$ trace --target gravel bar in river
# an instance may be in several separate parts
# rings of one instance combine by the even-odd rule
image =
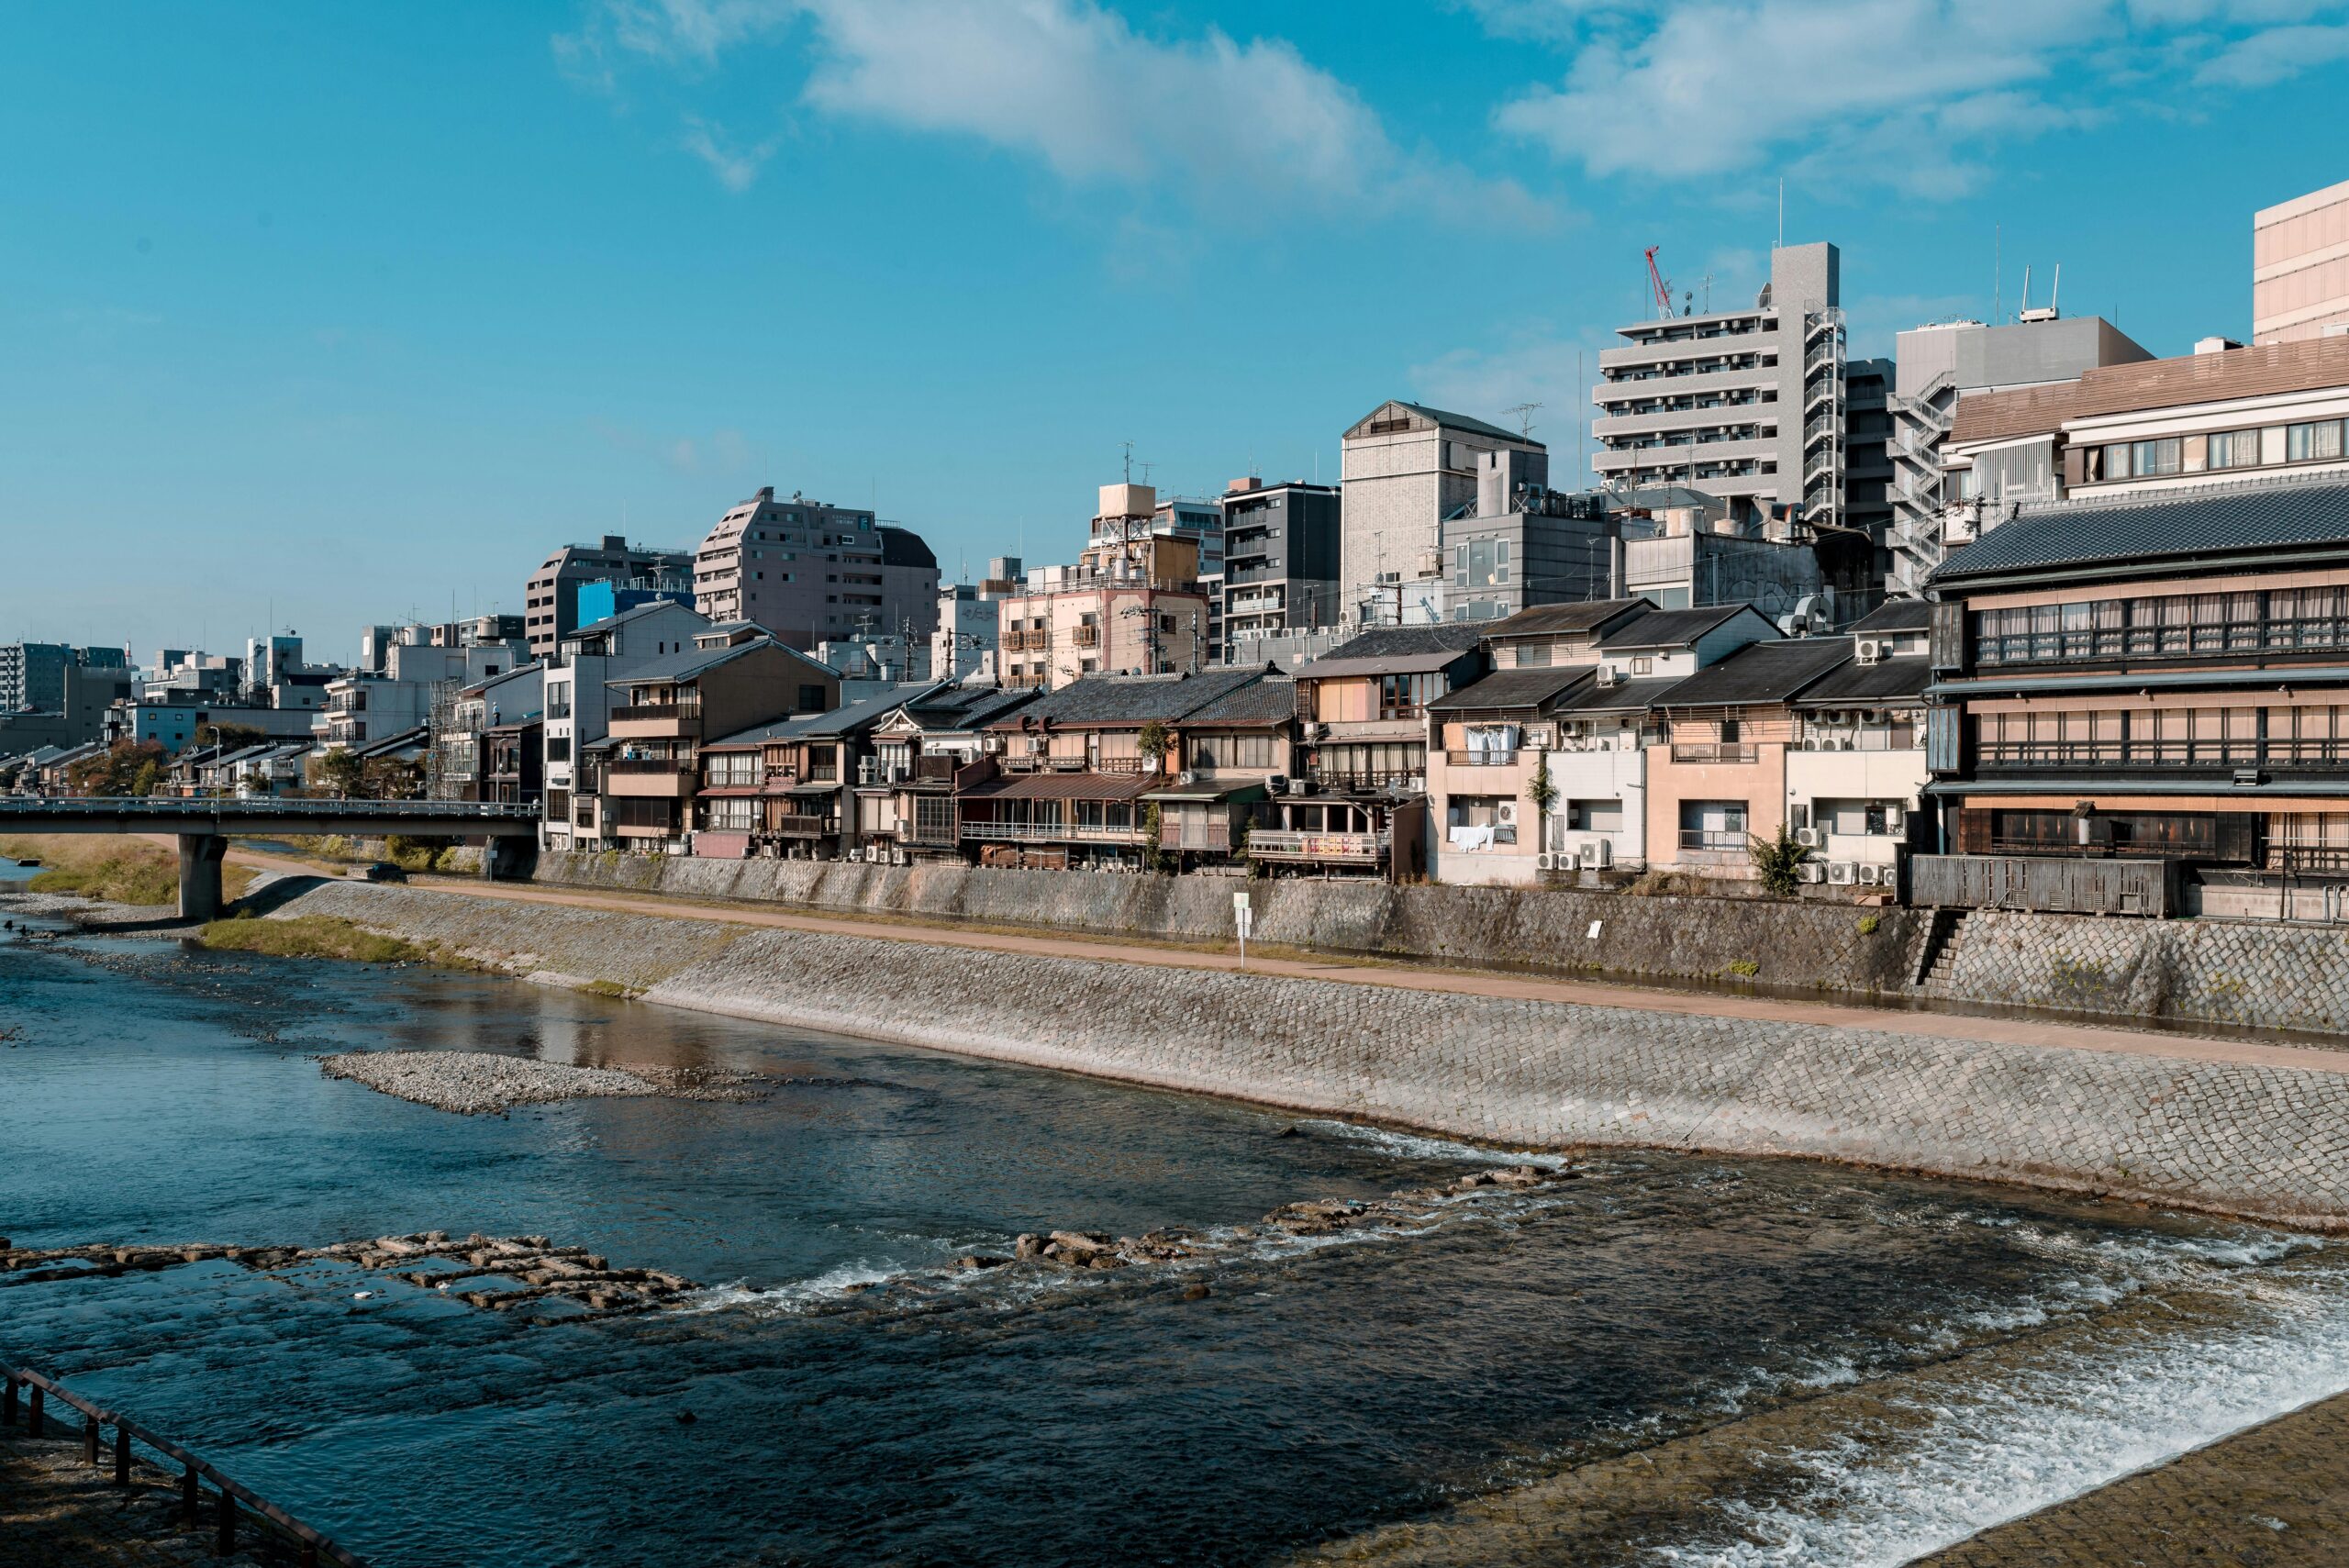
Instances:
[[[687,1099],[739,1101],[754,1096],[758,1074],[641,1066],[627,1069],[590,1068],[493,1053],[437,1051],[351,1052],[321,1058],[321,1070],[327,1076],[351,1080],[386,1094],[445,1110],[465,1114],[499,1113],[518,1105],[548,1103],[573,1098],[659,1095]]]

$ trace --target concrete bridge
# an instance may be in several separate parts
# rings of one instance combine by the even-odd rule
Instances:
[[[0,797],[0,832],[174,835],[179,851],[179,911],[184,919],[217,919],[223,905],[221,866],[230,838],[332,835],[372,837],[393,835],[484,838],[486,841],[482,862],[484,876],[495,875],[502,850],[517,840],[535,840],[540,817],[538,806],[444,801],[380,801],[301,798],[51,797]]]

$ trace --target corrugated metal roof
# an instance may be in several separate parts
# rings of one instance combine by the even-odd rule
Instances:
[[[1930,628],[1932,605],[1924,599],[1889,598],[1848,628],[1855,633],[1865,634],[1906,630],[1923,632]]]
[[[1592,681],[1594,672],[1591,666],[1552,666],[1495,672],[1478,682],[1427,704],[1430,713],[1513,709],[1537,707],[1579,682]]]
[[[1802,692],[1797,706],[1841,706],[1906,701],[1921,702],[1932,678],[1932,661],[1921,654],[1885,659],[1870,665],[1855,660],[1830,672]]]
[[[626,675],[605,682],[606,686],[615,688],[687,681],[757,649],[785,646],[769,638],[762,638],[715,649],[692,648],[660,657],[638,666]]]
[[[1637,614],[1654,612],[1658,606],[1643,597],[1617,600],[1589,601],[1534,606],[1483,627],[1486,637],[1495,639],[1529,636],[1598,631]]]
[[[1605,631],[1599,644],[1607,650],[1689,647],[1706,633],[1741,614],[1760,615],[1745,603],[1673,610],[1653,610],[1626,625]]]
[[[2337,479],[2258,482],[2224,489],[2134,495],[2104,502],[2030,506],[1947,558],[1929,579],[1935,585],[2041,569],[2090,565],[2109,562],[2121,565],[2271,549],[2349,546],[2349,484]]]
[[[1572,693],[1553,706],[1553,714],[1584,716],[1645,711],[1660,704],[1688,677],[1675,675],[1641,678],[1605,686],[1595,682]]]
[[[1669,696],[1668,707],[1720,706],[1787,702],[1854,655],[1854,643],[1847,636],[1754,643],[1687,678]]]

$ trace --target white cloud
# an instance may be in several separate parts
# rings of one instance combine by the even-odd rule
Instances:
[[[738,193],[747,190],[756,180],[761,169],[775,150],[779,141],[773,138],[751,149],[734,147],[719,128],[690,115],[686,119],[682,144],[685,150],[707,163],[725,188]]]
[[[1495,226],[1544,223],[1556,215],[1512,181],[1490,180],[1395,144],[1379,117],[1353,89],[1278,39],[1237,39],[1213,28],[1192,39],[1143,34],[1095,0],[607,0],[580,34],[556,39],[557,57],[573,76],[601,85],[619,54],[690,67],[709,64],[733,45],[804,22],[814,44],[802,101],[828,116],[918,133],[965,138],[1036,160],[1070,183],[1151,188],[1171,182],[1223,198],[1235,195],[1376,212],[1429,211]]]
[[[1594,409],[1589,398],[1600,349],[1621,346],[1613,334],[1591,328],[1577,337],[1559,337],[1540,329],[1528,331],[1494,350],[1455,350],[1410,369],[1407,382],[1415,396],[1431,405],[1497,423],[1514,424],[1516,417],[1506,411],[1529,403],[1541,406],[1531,413],[1533,435],[1551,448],[1553,485],[1564,489],[1584,484],[1587,477],[1575,471],[1575,440]]]
[[[2349,54],[2344,29],[2300,24],[2344,9],[2339,0],[1466,0],[1496,31],[1546,39],[1573,51],[1563,81],[1525,90],[1497,111],[1497,125],[1594,172],[1701,180],[1764,167],[1810,172],[1842,185],[1886,182],[1928,196],[1955,195],[1977,183],[1986,149],[2104,119],[2109,97],[2157,96],[2162,83],[2189,72],[2205,84],[2254,86]]]
[[[2307,26],[2277,27],[2238,41],[2207,62],[2197,72],[2195,80],[2201,84],[2248,88],[2265,86],[2299,75],[2304,72],[2349,58],[2349,25]]]

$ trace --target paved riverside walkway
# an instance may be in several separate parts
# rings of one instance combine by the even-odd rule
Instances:
[[[133,1465],[131,1485],[124,1489],[112,1485],[111,1444],[102,1451],[103,1463],[95,1468],[85,1463],[79,1434],[60,1436],[72,1421],[53,1424],[50,1433],[36,1440],[18,1429],[0,1429],[0,1568],[63,1568],[86,1564],[117,1568],[193,1568],[195,1564],[250,1565],[257,1560],[241,1551],[226,1559],[213,1556],[209,1490],[204,1516],[194,1530],[180,1526],[178,1491],[173,1478],[142,1463]]]
[[[2047,1019],[1868,1006],[1863,1003],[1759,996],[1446,968],[1430,963],[1351,957],[1268,956],[1256,951],[1244,966],[1250,973],[1468,995],[1575,1004],[1689,1016],[1889,1030],[1920,1037],[2112,1052],[2197,1062],[2349,1073],[2349,1049],[2279,1044],[2168,1030],[2140,1030]],[[706,904],[668,895],[484,882],[479,878],[420,877],[417,886],[483,898],[992,951],[1230,973],[1241,967],[1237,954],[1130,939],[1095,940],[1030,934],[891,917],[803,914],[750,905]],[[230,861],[285,874],[317,876],[318,868],[302,861],[232,849]]]
[[[2349,1560],[2349,1395],[2315,1404],[1980,1534],[1913,1563],[1912,1568],[2334,1568]]]

